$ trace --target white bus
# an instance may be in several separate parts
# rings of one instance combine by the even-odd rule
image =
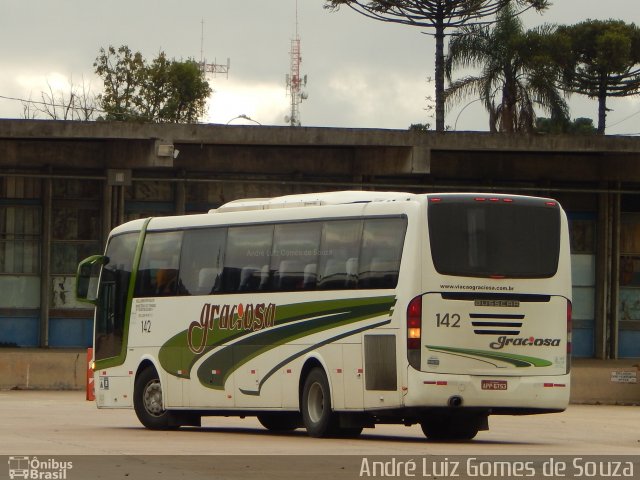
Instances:
[[[200,425],[202,415],[255,416],[269,430],[289,430],[303,426],[311,436],[354,436],[379,423],[419,424],[430,439],[470,439],[487,428],[489,414],[528,414],[558,412],[567,408],[570,387],[571,287],[568,227],[565,213],[556,201],[544,198],[487,194],[421,194],[358,191],[309,194],[231,202],[206,214],[134,220],[112,230],[104,254],[83,260],[78,269],[77,296],[96,305],[94,342],[96,399],[99,408],[133,408],[142,424],[152,430]]]

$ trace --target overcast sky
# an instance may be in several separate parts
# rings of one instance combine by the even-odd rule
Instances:
[[[284,125],[290,106],[285,87],[285,75],[289,72],[291,39],[295,36],[295,0],[126,0],[99,2],[87,0],[0,0],[0,96],[37,99],[47,87],[69,92],[69,82],[79,86],[83,81],[97,92],[102,83],[91,67],[101,47],[127,45],[150,60],[161,50],[175,59],[200,58],[202,37],[205,59],[221,64],[231,63],[228,79],[220,75],[209,79],[215,92],[210,100],[206,123],[225,123],[239,115],[246,115],[263,124]],[[308,76],[307,90],[309,97],[300,106],[302,126],[354,127],[406,129],[412,123],[435,123],[426,110],[428,97],[433,94],[433,83],[427,82],[434,72],[434,40],[417,28],[373,21],[345,8],[333,13],[323,9],[324,0],[298,0],[299,31],[302,55],[301,73]],[[528,14],[524,18],[526,29],[546,23],[572,24],[588,18],[603,19],[613,18],[640,24],[640,5],[637,0],[554,0],[554,4],[544,15]],[[610,101],[607,134],[640,134],[640,97]],[[447,113],[446,124],[458,130],[487,130],[487,116],[478,101],[467,107],[462,103]],[[571,116],[597,119],[597,103],[575,95],[570,99]],[[22,102],[0,98],[0,118],[23,118]],[[233,124],[248,123],[240,119],[234,119]]]

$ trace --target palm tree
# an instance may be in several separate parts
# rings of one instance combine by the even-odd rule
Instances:
[[[551,0],[325,0],[325,9],[338,10],[343,4],[366,17],[381,21],[413,26],[433,31],[433,33],[423,32],[434,36],[436,46],[434,79],[435,93],[435,131],[445,131],[445,105],[444,43],[446,35],[451,35],[464,25],[485,25],[492,22],[487,19],[508,6],[521,9],[517,14],[533,8],[540,13],[549,7]]]
[[[490,132],[533,132],[535,124],[535,106],[540,108],[558,119],[568,118],[568,107],[557,87],[559,71],[552,61],[550,35],[554,29],[550,25],[524,31],[522,23],[512,8],[508,7],[499,13],[493,29],[487,26],[471,26],[462,28],[460,33],[450,41],[445,70],[450,86],[445,92],[446,101],[450,104],[469,96],[480,98],[489,112]],[[457,68],[478,68],[482,69],[479,76],[468,76],[452,81],[452,69]]]

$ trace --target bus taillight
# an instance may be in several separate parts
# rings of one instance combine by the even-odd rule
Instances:
[[[566,319],[567,325],[567,342],[566,353],[567,357],[566,364],[566,371],[567,375],[570,371],[571,367],[572,342],[572,305],[571,301],[567,300],[567,321]]]
[[[421,345],[422,309],[422,296],[417,296],[410,301],[407,310],[407,351],[409,364],[414,368],[419,370],[421,361]]]

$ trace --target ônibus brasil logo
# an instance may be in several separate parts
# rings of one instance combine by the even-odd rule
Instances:
[[[553,339],[548,338],[522,337],[510,338],[505,335],[498,337],[497,341],[490,343],[490,347],[495,350],[498,350],[510,345],[515,346],[551,346],[555,347],[560,345],[561,340],[557,338]]]
[[[9,456],[8,462],[9,472],[9,478],[12,480],[16,478],[46,480],[67,480],[67,471],[73,469],[73,462],[69,461],[59,461],[55,459],[49,458],[45,460],[40,460],[36,457],[22,456]]]

